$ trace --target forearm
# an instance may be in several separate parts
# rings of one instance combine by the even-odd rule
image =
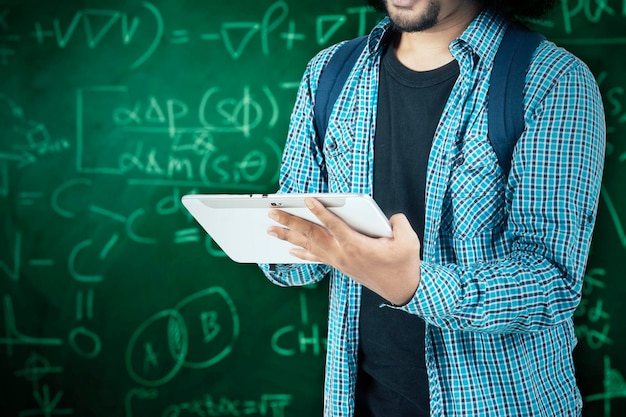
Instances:
[[[422,263],[422,279],[413,299],[402,308],[409,312],[423,317],[427,322],[442,328],[497,333],[538,331],[571,318],[580,300],[582,278],[567,276],[563,271],[543,257],[520,252],[500,261],[463,268],[457,265],[441,265]]]

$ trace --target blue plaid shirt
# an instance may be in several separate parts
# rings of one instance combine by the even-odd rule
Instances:
[[[560,416],[573,416],[581,414],[582,403],[575,379],[572,352],[576,344],[572,315],[580,300],[584,273],[597,209],[605,151],[605,127],[602,100],[593,76],[580,60],[547,40],[541,43],[529,69],[524,95],[526,129],[515,146],[510,176],[504,175],[487,137],[487,95],[491,66],[507,22],[485,10],[471,24],[466,31],[449,45],[461,72],[444,110],[434,138],[428,166],[421,283],[410,303],[399,308],[426,320],[426,351],[432,416]],[[373,150],[382,39],[390,27],[386,18],[370,32],[367,48],[361,55],[333,111],[323,145],[328,182],[321,173],[322,160],[314,142],[313,107],[319,74],[337,46],[322,51],[307,65],[293,112],[281,170],[280,191],[287,193],[318,192],[351,192],[372,194]],[[325,416],[341,417],[353,415],[361,286],[328,266],[312,264],[260,266],[270,280],[280,285],[302,285],[314,283],[330,272],[329,321],[325,389]]]

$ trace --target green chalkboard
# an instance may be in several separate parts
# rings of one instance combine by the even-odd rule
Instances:
[[[308,60],[320,49],[338,41],[366,33],[381,17],[359,0],[242,0],[118,1],[0,0],[0,381],[0,416],[321,416],[328,286],[282,289],[270,284],[254,265],[238,265],[227,259],[180,205],[181,195],[195,192],[270,192],[276,189],[279,162],[298,82]],[[564,0],[549,20],[535,24],[542,32],[586,61],[598,79],[605,101],[609,135],[605,178],[583,300],[576,317],[579,340],[576,357],[586,416],[620,416],[626,414],[626,327],[625,323],[626,193],[624,189],[626,154],[626,1]]]

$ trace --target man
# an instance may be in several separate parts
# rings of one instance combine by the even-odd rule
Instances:
[[[330,271],[329,326],[325,390],[325,416],[507,416],[577,416],[583,404],[576,384],[571,353],[576,343],[572,317],[579,300],[597,206],[604,160],[605,128],[601,97],[592,75],[582,62],[547,40],[540,44],[528,69],[524,93],[525,129],[517,142],[508,175],[501,168],[488,138],[487,105],[490,72],[495,54],[511,16],[538,17],[550,1],[500,2],[457,0],[384,0],[381,4],[389,15],[370,32],[367,44],[334,107],[321,150],[317,147],[312,109],[320,73],[336,49],[336,45],[319,53],[307,66],[294,108],[281,169],[280,192],[350,192],[371,194],[389,217],[394,237],[372,239],[355,232],[312,198],[306,204],[325,226],[319,226],[276,210],[270,216],[279,223],[267,232],[296,246],[292,253],[315,264],[260,265],[270,280],[280,285],[302,285],[319,281]]]

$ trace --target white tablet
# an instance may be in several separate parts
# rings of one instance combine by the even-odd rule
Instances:
[[[278,224],[268,217],[269,210],[277,208],[319,224],[320,223],[304,204],[305,197],[313,197],[317,199],[357,231],[373,237],[392,237],[391,227],[387,218],[372,198],[363,194],[327,194],[202,194],[186,195],[182,197],[182,203],[218,246],[233,260],[240,263],[309,263],[288,254],[293,245],[267,234],[268,227]]]

